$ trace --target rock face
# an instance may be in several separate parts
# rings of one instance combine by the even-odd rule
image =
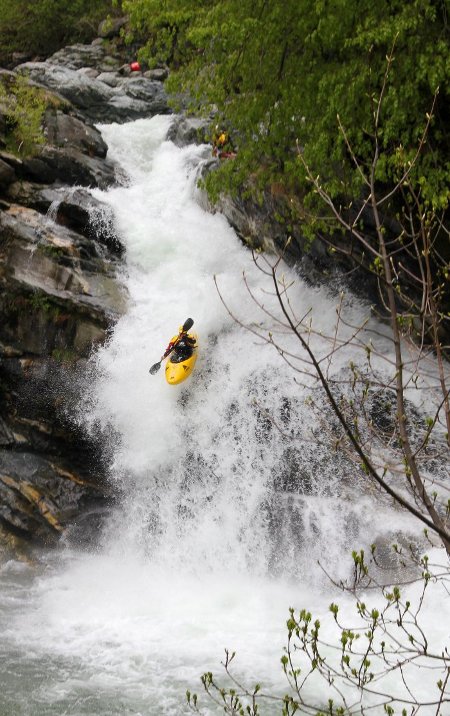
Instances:
[[[149,76],[131,72],[119,44],[99,38],[90,45],[76,45],[62,50],[43,62],[27,62],[17,67],[15,73],[0,70],[7,85],[20,73],[46,90],[47,108],[43,121],[45,143],[32,157],[7,152],[8,108],[0,105],[0,555],[20,551],[28,543],[54,544],[69,527],[77,540],[85,540],[94,530],[111,497],[105,476],[108,468],[103,445],[94,438],[88,438],[77,426],[76,413],[81,393],[85,390],[87,357],[105,338],[126,305],[126,296],[116,274],[124,250],[114,230],[114,217],[109,207],[91,196],[88,187],[106,188],[120,180],[116,165],[107,158],[107,147],[93,122],[120,122],[169,111],[162,81],[168,75],[165,67]],[[114,37],[125,20],[121,19],[112,29],[106,23],[101,32],[102,37]]]
[[[138,73],[131,73],[120,56],[106,54],[105,45],[93,44],[91,45],[75,45],[64,49],[56,53],[44,62],[28,62],[20,65],[15,69],[18,73],[27,75],[34,82],[60,94],[89,119],[95,122],[123,122],[142,117],[171,113],[161,79],[167,78],[165,71],[150,78]]]
[[[75,404],[83,379],[83,366],[94,345],[105,340],[108,329],[124,309],[125,297],[115,277],[117,251],[111,251],[103,239],[93,239],[58,224],[42,213],[18,204],[5,205],[0,215],[0,386],[2,408],[0,422],[0,524],[18,538],[51,542],[65,529],[67,522],[74,518],[82,504],[98,501],[106,489],[101,461],[92,461],[93,448],[76,429],[69,418],[71,406]],[[49,201],[44,189],[43,206]]]
[[[209,121],[205,119],[190,117],[185,117],[181,115],[176,117],[172,123],[167,135],[167,139],[173,142],[179,147],[183,147],[193,143],[206,143],[210,140],[207,135],[209,125]],[[214,164],[216,163],[214,159]]]
[[[17,179],[34,181],[45,184],[57,182],[66,184],[106,188],[116,182],[116,166],[106,158],[107,148],[98,130],[74,116],[72,105],[64,104],[62,109],[48,108],[43,121],[45,135],[48,140],[36,155],[21,158],[4,151],[0,151],[0,184],[4,187],[12,183]],[[5,164],[9,171],[1,171]]]

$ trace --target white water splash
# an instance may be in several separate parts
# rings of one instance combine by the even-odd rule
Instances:
[[[277,352],[237,326],[226,312],[214,287],[214,274],[230,307],[248,322],[260,323],[261,315],[242,283],[243,270],[253,291],[266,306],[272,302],[250,257],[222,216],[205,213],[196,200],[196,168],[210,153],[209,147],[178,148],[164,140],[171,118],[159,117],[126,125],[103,126],[104,138],[130,178],[126,186],[95,194],[114,208],[117,230],[126,247],[127,265],[123,278],[129,294],[129,307],[108,342],[94,357],[85,420],[115,434],[111,479],[124,496],[108,523],[97,554],[82,554],[71,548],[57,559],[48,557],[45,571],[33,579],[27,596],[28,571],[7,574],[11,598],[2,642],[8,661],[8,700],[17,714],[155,714],[167,716],[188,712],[183,704],[185,688],[198,688],[198,676],[205,670],[218,671],[224,647],[238,651],[238,673],[249,685],[261,680],[266,690],[284,691],[285,683],[279,662],[284,642],[288,606],[307,607],[327,622],[327,583],[316,564],[319,557],[337,576],[347,573],[347,552],[391,531],[392,512],[356,486],[352,468],[316,440],[318,427],[303,401],[309,390],[298,386]],[[148,374],[149,366],[159,359],[172,335],[189,315],[194,318],[200,341],[200,356],[193,376],[182,386],[167,386],[162,369],[155,377]],[[305,310],[312,306],[317,328],[330,333],[335,322],[335,299],[324,290],[312,289],[295,276],[294,296]],[[28,678],[23,697],[16,696],[15,668]],[[411,529],[412,519],[395,513],[396,528]],[[351,358],[344,350],[332,370],[339,371]],[[349,314],[357,321],[360,308],[349,303]],[[292,437],[283,437],[266,413]]]

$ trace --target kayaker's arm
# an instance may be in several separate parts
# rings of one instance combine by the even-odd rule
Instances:
[[[175,342],[170,342],[166,350],[161,359],[161,361],[165,359],[174,349],[175,345],[176,345],[177,341]]]
[[[170,342],[161,360],[165,359],[171,353],[182,338],[183,338],[184,334],[180,333],[176,339]]]

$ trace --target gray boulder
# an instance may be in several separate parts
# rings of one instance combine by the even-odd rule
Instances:
[[[9,526],[15,534],[27,539],[33,539],[45,544],[53,544],[65,530],[66,525],[77,511],[81,500],[87,502],[88,495],[92,502],[105,490],[99,485],[93,485],[86,475],[72,472],[60,458],[47,459],[29,451],[20,451],[0,450],[0,521]]]
[[[86,154],[103,158],[107,156],[107,146],[102,137],[100,132],[94,127],[88,125],[75,117],[58,110],[48,109],[45,115],[44,123],[46,139],[48,143],[60,148],[75,148]]]
[[[206,143],[209,141],[207,136],[209,125],[209,121],[201,118],[188,118],[181,115],[174,118],[167,135],[167,139],[171,141],[178,147],[183,147],[193,143]]]
[[[156,81],[164,82],[168,77],[169,71],[167,67],[161,67],[159,68],[154,68],[145,72],[144,73],[144,77]]]
[[[96,199],[86,189],[55,185],[47,186],[23,181],[11,184],[5,197],[16,204],[35,209],[42,213],[46,213],[50,219],[106,246],[113,254],[122,255],[123,249],[115,231],[113,211],[109,205]]]
[[[70,148],[66,149],[45,145],[37,157],[23,158],[22,165],[21,177],[48,184],[58,181],[72,185],[76,185],[107,188],[116,182],[116,170],[114,165],[106,160],[88,156],[75,149]]]
[[[80,43],[62,48],[47,59],[48,63],[58,66],[63,66],[75,70],[87,68],[97,68],[102,61],[106,53],[102,42],[94,44],[82,44]]]
[[[118,72],[114,71],[110,71],[108,72],[103,72],[97,75],[97,79],[103,82],[111,87],[116,87],[119,85],[123,78]]]
[[[10,296],[19,291],[26,294],[37,291],[43,294],[41,307],[52,304],[60,306],[65,304],[65,311],[76,317],[82,315],[82,319],[72,333],[64,336],[64,347],[82,355],[90,349],[93,333],[102,335],[106,326],[122,312],[124,307],[124,297],[115,277],[115,265],[96,242],[88,239],[67,228],[55,224],[45,216],[31,209],[12,204],[7,211],[0,211],[0,228],[2,240],[0,244],[0,285]],[[7,320],[0,330],[0,341],[32,353],[51,352],[50,335],[31,330],[25,346],[19,335],[27,333],[18,331],[16,322],[9,330]],[[92,329],[86,328],[86,321],[92,323]],[[27,321],[25,314],[21,320]]]
[[[57,148],[47,147],[41,155],[48,164],[55,169],[56,174],[56,178],[71,185],[77,185],[97,187],[105,189],[116,183],[116,166],[107,160],[96,157],[91,157],[81,153],[74,149],[63,150]]]
[[[94,79],[98,77],[100,73],[99,71],[94,68],[88,67],[83,67],[78,70],[79,73],[84,75],[89,78]]]
[[[103,83],[95,79],[86,77],[86,75],[62,64],[56,64],[49,61],[26,63],[17,67],[16,72],[23,74],[27,74],[33,81],[54,91],[59,93],[89,117],[95,119],[113,95],[113,90]]]
[[[62,64],[48,62],[26,63],[17,68],[17,72],[28,74],[31,80],[58,93],[68,100],[90,120],[96,122],[123,122],[160,113],[170,113],[165,92],[161,83],[144,77],[124,77],[117,86],[111,86],[98,78],[89,78],[83,73]]]

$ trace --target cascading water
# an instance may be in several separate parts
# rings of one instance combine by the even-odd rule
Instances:
[[[298,385],[276,351],[237,325],[224,309],[214,285],[214,274],[231,309],[248,323],[260,323],[263,316],[241,280],[245,270],[248,285],[266,308],[273,301],[250,257],[222,216],[207,214],[196,200],[198,168],[209,154],[209,148],[192,146],[181,149],[164,140],[171,118],[157,117],[127,125],[102,127],[111,152],[129,175],[129,184],[98,195],[114,208],[117,230],[126,245],[127,265],[123,277],[130,303],[106,345],[91,360],[92,377],[79,413],[86,427],[102,428],[112,441],[111,479],[123,497],[102,531],[96,551],[80,552],[71,544],[60,554],[44,555],[41,571],[11,563],[3,569],[3,634],[0,652],[6,666],[0,713],[33,715],[186,714],[185,688],[196,688],[202,671],[219,669],[224,647],[238,652],[237,671],[242,679],[283,694],[285,683],[279,662],[285,640],[284,626],[289,606],[313,608],[318,616],[327,612],[329,584],[317,568],[318,559],[337,576],[346,573],[348,550],[364,545],[370,519],[370,539],[390,532],[394,513],[395,528],[412,529],[412,520],[358,488],[351,464],[339,459],[316,439],[319,426],[303,403],[309,388]],[[201,349],[194,375],[181,386],[167,386],[163,371],[152,377],[148,371],[188,315],[194,318]],[[324,291],[309,287],[296,277],[295,295],[307,309],[312,306],[316,327],[330,333],[335,320],[335,300]],[[338,371],[349,362],[349,354],[344,351],[332,370]],[[357,320],[359,309],[350,302],[346,309]]]

